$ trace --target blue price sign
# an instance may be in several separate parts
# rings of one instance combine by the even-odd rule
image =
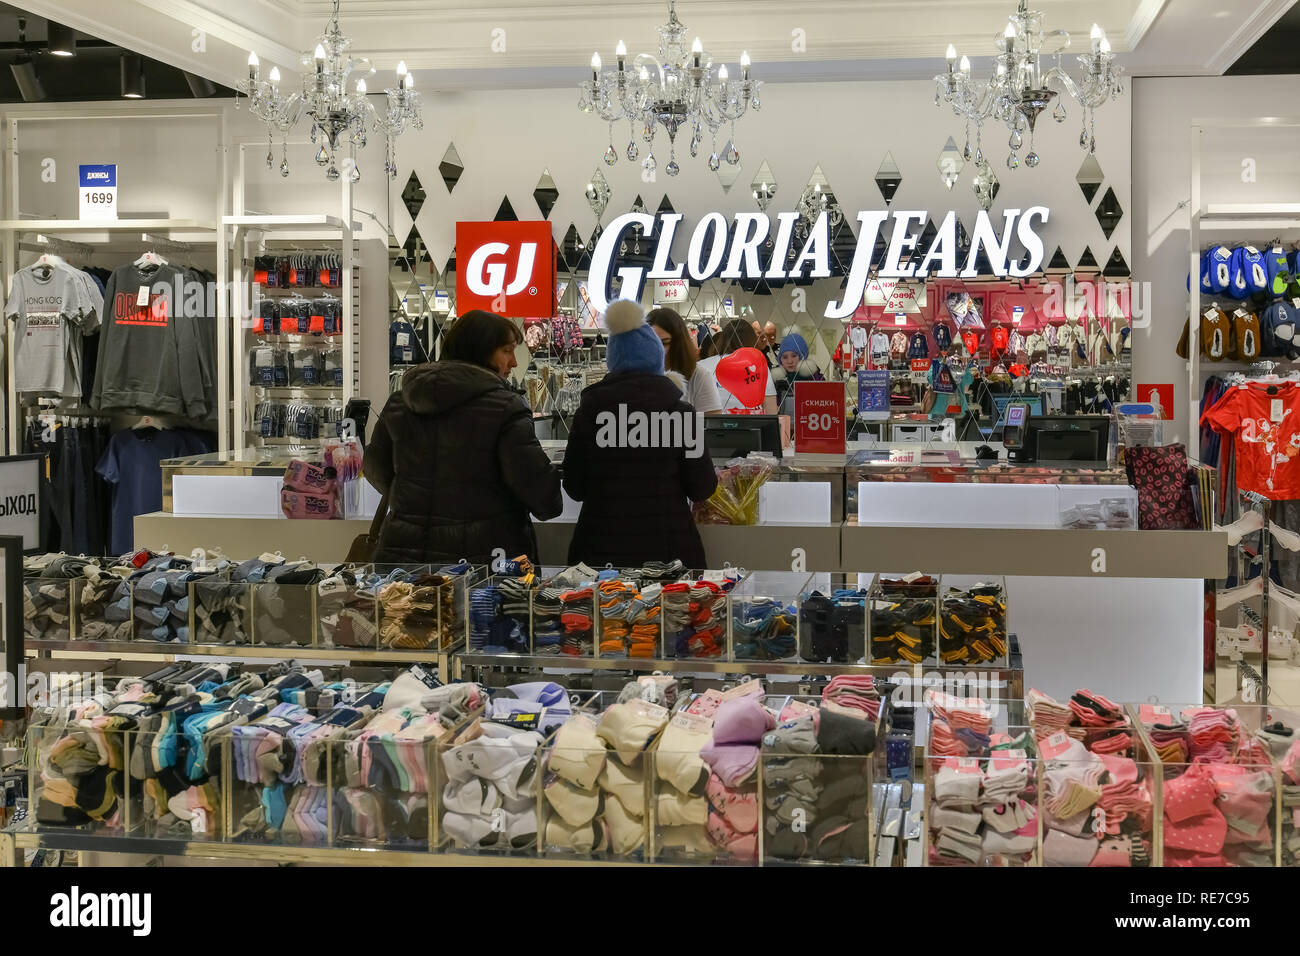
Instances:
[[[117,168],[115,164],[79,165],[78,194],[79,218],[83,220],[117,220]]]
[[[888,413],[890,409],[889,395],[890,389],[890,378],[888,370],[858,370],[858,414],[871,414]]]

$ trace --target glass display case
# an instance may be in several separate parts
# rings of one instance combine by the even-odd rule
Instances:
[[[878,573],[872,581],[867,598],[867,620],[871,663],[879,665],[917,664],[934,661],[938,635],[938,597],[940,585],[938,576],[916,573],[903,575]]]
[[[799,600],[808,590],[812,575],[787,572],[752,572],[727,595],[731,651],[729,659],[736,661],[793,661],[799,658],[800,634]]]
[[[1283,777],[1265,740],[1270,722],[1269,709],[1258,705],[1236,705],[1226,708],[1173,704],[1130,704],[1127,711],[1140,732],[1142,751],[1157,763],[1160,781],[1156,806],[1155,859],[1158,866],[1216,867],[1221,866],[1268,867],[1280,865]]]

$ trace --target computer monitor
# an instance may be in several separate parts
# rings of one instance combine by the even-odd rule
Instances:
[[[706,440],[710,456],[715,459],[727,459],[745,456],[751,452],[769,452],[779,459],[782,455],[780,420],[778,416],[758,415],[709,415],[704,418]]]
[[[1028,425],[1029,431],[1025,446],[1036,462],[1063,461],[1099,462],[1107,460],[1111,419],[1107,416],[1063,416],[1031,417]]]

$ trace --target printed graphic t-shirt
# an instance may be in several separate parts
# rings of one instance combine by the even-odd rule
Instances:
[[[1293,384],[1271,385],[1253,382],[1229,390],[1202,418],[1202,424],[1208,424],[1217,431],[1233,437],[1238,488],[1255,492],[1273,500],[1300,500],[1300,386]],[[1277,394],[1268,394],[1271,387]]]
[[[81,398],[81,336],[97,329],[103,305],[101,296],[87,275],[66,265],[55,265],[44,279],[31,267],[15,273],[4,315],[15,320],[15,387],[17,392]]]

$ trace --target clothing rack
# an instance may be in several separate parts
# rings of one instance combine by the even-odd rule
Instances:
[[[1269,595],[1271,582],[1270,559],[1272,534],[1270,530],[1272,506],[1272,501],[1256,492],[1246,491],[1240,493],[1242,498],[1261,514],[1264,521],[1261,534],[1262,580],[1260,623],[1262,646],[1260,703],[1267,706],[1269,689],[1268,680],[1269,658]]]

